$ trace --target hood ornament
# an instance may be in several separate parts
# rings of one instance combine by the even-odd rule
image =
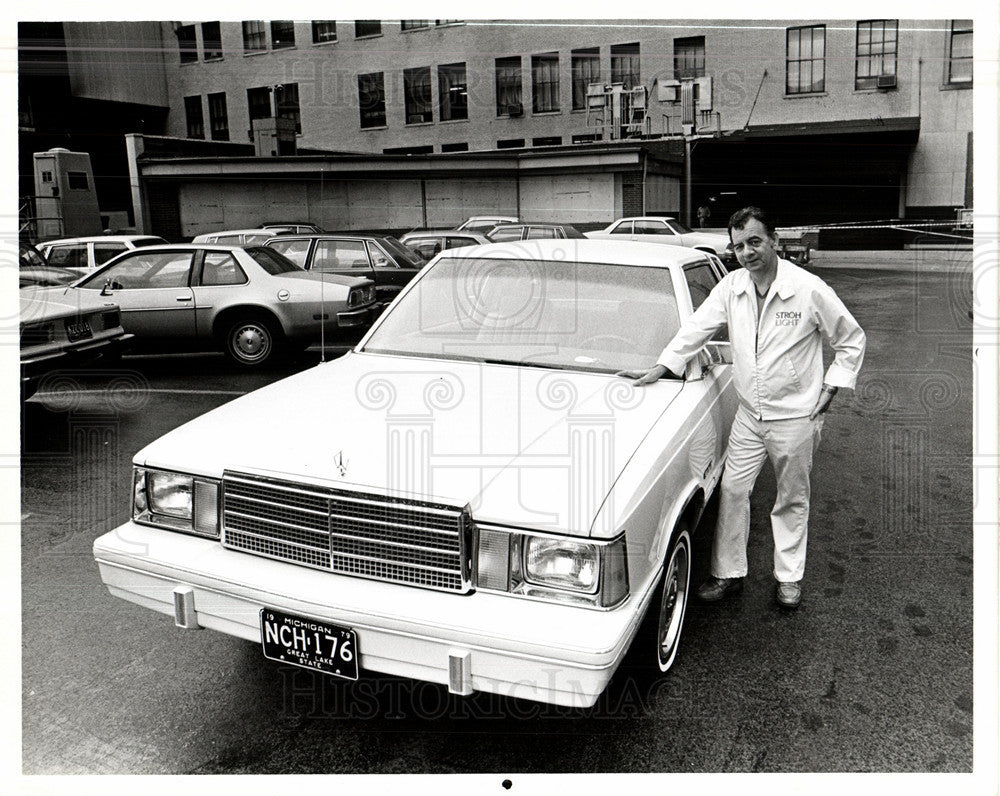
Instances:
[[[334,456],[334,464],[339,469],[339,473],[342,478],[346,476],[349,460],[344,457],[342,449]]]

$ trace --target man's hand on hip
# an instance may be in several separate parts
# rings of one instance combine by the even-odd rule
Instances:
[[[625,370],[617,372],[616,376],[633,379],[634,386],[642,386],[653,383],[669,373],[673,375],[664,365],[657,364],[646,370]]]
[[[809,417],[810,421],[827,411],[832,401],[833,397],[839,388],[824,384],[822,388],[816,404]]]

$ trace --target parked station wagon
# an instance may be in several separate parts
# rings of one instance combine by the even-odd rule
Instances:
[[[167,242],[163,237],[144,235],[105,235],[49,240],[38,245],[38,249],[50,265],[72,269],[82,274],[87,273],[125,251],[146,246],[163,244]]]
[[[112,594],[172,617],[177,627],[211,629],[259,643],[263,657],[353,681],[377,671],[445,685],[456,695],[484,691],[582,708],[598,700],[651,611],[651,637],[639,639],[651,667],[664,673],[676,660],[689,592],[692,534],[720,476],[736,404],[727,341],[715,340],[694,357],[682,377],[636,388],[616,371],[650,367],[679,326],[725,273],[717,258],[690,249],[581,240],[550,240],[446,250],[427,266],[348,354],[232,401],[176,429],[134,455],[130,520],[93,543],[102,579]]]
[[[652,243],[691,247],[716,254],[730,270],[738,265],[731,248],[728,235],[712,232],[692,231],[674,218],[650,216],[618,219],[602,230],[582,233],[588,238]]]

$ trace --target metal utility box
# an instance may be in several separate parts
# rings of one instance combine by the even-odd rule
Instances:
[[[34,154],[35,209],[38,241],[59,237],[73,237],[98,234],[102,232],[100,213],[89,153],[71,152],[64,148],[55,148]]]

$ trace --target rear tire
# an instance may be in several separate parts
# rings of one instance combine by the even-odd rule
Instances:
[[[656,648],[657,662],[660,672],[667,672],[675,660],[679,648],[684,619],[689,596],[691,563],[691,544],[689,532],[683,528],[676,533],[667,557],[659,595],[656,623]]]
[[[225,338],[225,351],[233,362],[243,367],[258,367],[271,360],[278,350],[280,343],[280,335],[274,322],[260,317],[252,317],[243,319],[228,326]]]

